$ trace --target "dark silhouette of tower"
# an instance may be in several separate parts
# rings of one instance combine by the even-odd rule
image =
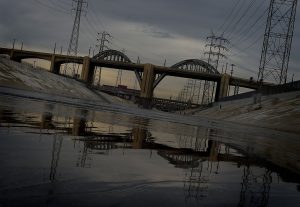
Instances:
[[[87,12],[83,10],[85,9],[83,8],[87,8],[87,2],[83,0],[73,0],[74,5],[76,5],[76,7],[72,9],[76,11],[74,20],[73,27],[69,44],[68,48],[67,55],[76,56],[77,56],[78,49],[78,45],[79,33],[81,16],[83,12]],[[74,64],[73,63],[72,71],[72,75],[76,74],[75,73],[75,69],[76,65]],[[66,63],[64,70],[66,72],[67,67],[68,67]]]
[[[287,74],[290,54],[293,35],[297,2],[297,0],[271,0],[270,3],[268,17],[264,37],[264,39],[261,57],[258,77],[258,81],[262,81],[266,80],[280,84],[286,83],[287,79]]]

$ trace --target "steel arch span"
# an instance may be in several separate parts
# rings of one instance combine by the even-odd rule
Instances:
[[[220,74],[213,66],[206,62],[202,60],[198,59],[188,59],[177,63],[170,67],[172,68],[176,68],[176,69],[192,71],[199,72],[206,72],[212,74]]]
[[[122,62],[126,62],[131,63],[131,60],[123,53],[119,51],[115,50],[107,50],[103,51],[97,54],[93,57],[93,59],[104,60],[113,61]]]
[[[213,96],[210,91],[211,83],[207,81],[205,81],[204,85],[200,82],[193,80],[189,79],[184,87],[184,88],[180,93],[178,97],[179,100],[184,101],[189,101],[197,103],[202,100],[202,104],[210,103],[212,99]],[[213,66],[206,62],[202,60],[198,59],[186,59],[170,67],[185,71],[199,72],[218,75],[220,74]],[[213,92],[215,87],[213,83]],[[188,99],[186,100],[183,99]]]
[[[171,68],[175,70],[193,71],[196,72],[203,72],[213,74],[220,74],[213,66],[206,62],[202,60],[198,59],[187,59],[177,63],[170,67]],[[154,83],[154,89],[166,76],[166,74],[160,74],[157,78]]]

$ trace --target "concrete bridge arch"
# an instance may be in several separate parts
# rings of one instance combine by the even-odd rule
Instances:
[[[92,57],[92,60],[97,61],[97,60],[100,61],[104,60],[105,61],[123,63],[132,63],[128,56],[122,52],[117,50],[109,49],[110,50],[105,50],[101,52],[100,52]],[[89,78],[92,84],[95,80],[97,72],[97,67],[92,67],[93,72],[90,74],[93,74],[93,77]],[[99,73],[100,75],[101,73],[101,66],[100,69]],[[84,74],[82,74],[82,77],[84,77]],[[100,77],[101,78],[99,74],[99,79],[100,81]]]
[[[203,72],[213,74],[219,75],[220,74],[213,66],[206,62],[202,60],[198,59],[187,59],[182,61],[181,61],[171,66],[170,68],[173,69],[185,71],[199,72]],[[158,76],[154,82],[154,88],[168,75],[166,74],[158,74]]]
[[[131,60],[122,52],[115,50],[106,50],[99,53],[94,56],[93,55],[93,59],[102,60],[112,61],[123,62],[131,63]]]
[[[172,68],[176,68],[176,69],[192,71],[197,72],[205,72],[213,74],[220,74],[213,66],[206,62],[202,60],[198,59],[188,59],[181,61],[177,63],[170,67]]]

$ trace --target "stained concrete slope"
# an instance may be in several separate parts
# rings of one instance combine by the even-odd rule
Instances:
[[[220,120],[223,120],[240,123],[269,128],[298,133],[300,134],[300,91],[296,91],[298,92],[293,92],[264,96],[261,97],[261,103],[255,101],[254,97],[250,98],[232,101],[222,102],[215,104],[212,108],[196,113],[195,116],[203,117],[207,117]]]
[[[6,92],[13,93],[19,93],[19,91],[14,90],[10,90],[10,88],[23,90],[28,91],[32,91],[50,95],[60,96],[85,100],[97,101],[107,103],[120,104],[135,107],[135,105],[129,101],[123,100],[117,97],[112,96],[98,91],[94,91],[87,88],[85,84],[76,80],[69,78],[57,75],[41,69],[37,69],[33,68],[29,65],[16,62],[10,60],[4,56],[0,56],[0,86],[2,91],[7,88]],[[30,94],[31,95],[37,96],[38,93]]]

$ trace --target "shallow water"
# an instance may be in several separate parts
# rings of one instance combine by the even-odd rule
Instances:
[[[164,113],[155,111],[146,111],[111,105],[62,102],[2,95],[0,101],[0,206],[204,206],[298,206],[300,199],[300,144],[299,135],[237,124]]]

